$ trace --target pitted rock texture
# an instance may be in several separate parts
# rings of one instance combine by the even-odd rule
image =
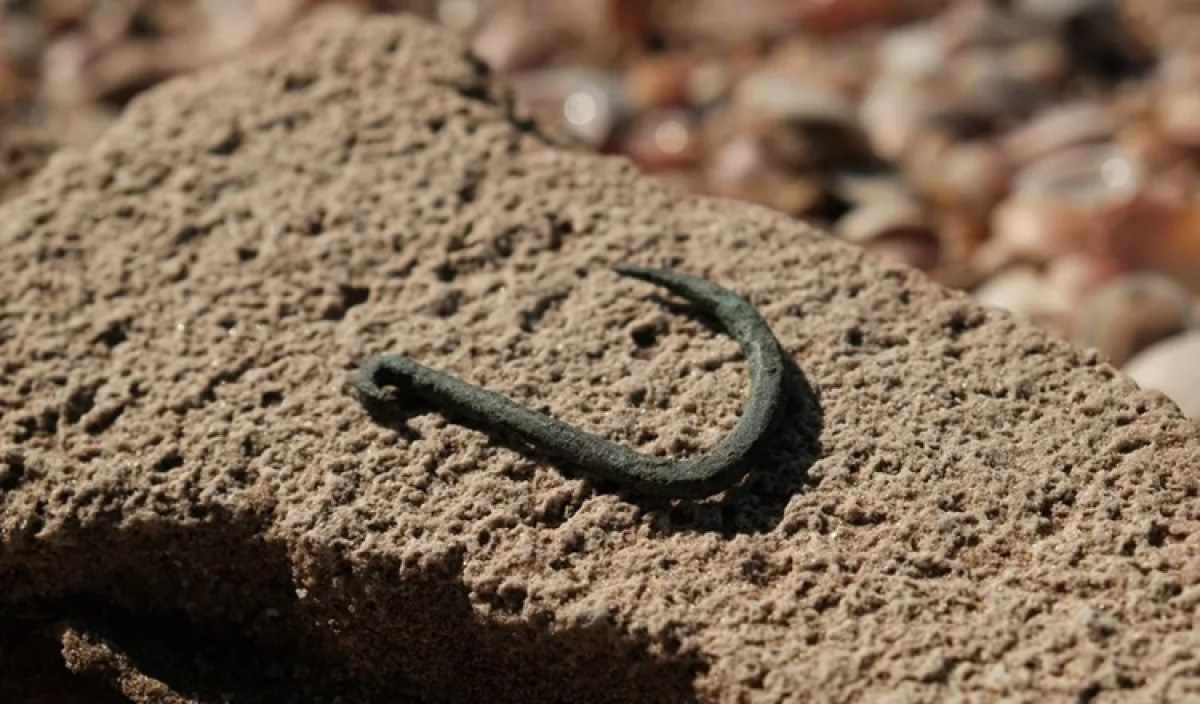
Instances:
[[[313,28],[280,50],[150,91],[89,152],[60,154],[0,214],[0,602],[14,630],[51,633],[72,671],[108,677],[115,693],[162,692],[203,702],[256,686],[256,670],[320,699],[342,676],[363,690],[353,700],[474,701],[1186,701],[1200,696],[1200,440],[1165,397],[1141,390],[1107,364],[905,270],[878,263],[806,226],[758,207],[695,197],[637,174],[627,162],[558,150],[526,123],[497,86],[452,38],[415,20],[379,19]],[[610,264],[666,265],[732,287],[758,305],[799,370],[779,437],[744,485],[708,502],[643,502],[593,484],[425,410],[381,426],[342,390],[348,374],[369,353],[398,351],[647,452],[683,457],[712,445],[735,423],[748,381],[736,344],[650,287],[616,277]],[[243,682],[187,653],[226,641],[248,669]],[[151,663],[157,644],[181,657]]]
[[[46,134],[32,130],[6,129],[0,122],[0,203],[19,194],[24,188],[29,179],[44,165],[58,145]]]

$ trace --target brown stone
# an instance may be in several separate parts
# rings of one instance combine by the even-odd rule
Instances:
[[[89,150],[59,153],[26,192],[0,208],[0,627],[63,629],[70,669],[108,679],[115,692],[179,692],[241,701],[259,673],[294,683],[292,699],[319,702],[340,677],[354,677],[344,701],[671,702],[850,700],[1185,701],[1197,691],[1200,507],[1200,439],[1174,406],[1091,355],[800,223],[760,207],[692,196],[638,174],[626,161],[552,149],[529,124],[513,120],[507,97],[451,36],[411,19],[314,28],[280,49],[150,91]],[[380,426],[341,390],[348,373],[369,353],[400,351],[646,452],[685,456],[712,445],[736,421],[747,380],[736,344],[646,287],[607,270],[619,261],[672,266],[740,291],[760,308],[799,370],[779,433],[744,485],[713,501],[673,504],[632,499],[424,410]]]

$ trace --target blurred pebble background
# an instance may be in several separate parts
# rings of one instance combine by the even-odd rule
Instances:
[[[482,60],[513,83],[525,109],[549,130],[597,151],[626,154],[646,171],[700,192],[755,202],[816,223],[876,254],[918,267],[943,284],[971,291],[983,302],[1005,308],[1083,346],[1096,348],[1144,385],[1167,392],[1190,416],[1200,419],[1200,3],[1193,0],[295,0],[0,0],[0,199],[14,196],[57,147],[93,141],[131,97],[156,82],[273,42],[309,15],[414,11],[461,33]]]

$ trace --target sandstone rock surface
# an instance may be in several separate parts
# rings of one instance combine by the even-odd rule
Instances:
[[[900,268],[878,263],[789,218],[752,206],[693,197],[637,174],[626,162],[559,150],[536,132],[453,39],[415,20],[376,19],[363,24],[315,27],[280,50],[150,91],[87,153],[60,153],[0,217],[0,655],[39,641],[60,664],[127,700],[256,700],[431,701],[1186,701],[1200,694],[1200,439],[1174,406],[1096,359]],[[607,267],[622,261],[672,267],[711,278],[754,301],[802,372],[776,442],[745,485],[711,501],[676,503],[625,498],[426,411],[380,426],[341,390],[347,374],[369,353],[397,350],[645,451],[680,456],[707,448],[735,423],[747,377],[736,344],[646,286],[616,277]],[[9,658],[0,688],[22,686]]]

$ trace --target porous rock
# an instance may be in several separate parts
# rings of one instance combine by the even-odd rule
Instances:
[[[282,48],[150,91],[89,151],[60,153],[0,215],[0,631],[42,635],[72,671],[108,682],[116,695],[212,701],[268,685],[310,702],[339,691],[354,701],[1034,701],[1183,701],[1200,691],[1200,439],[1174,406],[1090,355],[788,218],[758,207],[695,197],[640,175],[625,161],[560,150],[522,119],[502,88],[451,37],[413,19],[314,26]],[[420,408],[392,424],[375,423],[343,389],[347,374],[369,353],[399,351],[647,452],[683,457],[712,445],[736,422],[748,377],[735,343],[660,294],[608,270],[616,262],[671,266],[738,290],[761,309],[797,368],[782,428],[744,485],[706,502],[665,502],[630,498]]]

